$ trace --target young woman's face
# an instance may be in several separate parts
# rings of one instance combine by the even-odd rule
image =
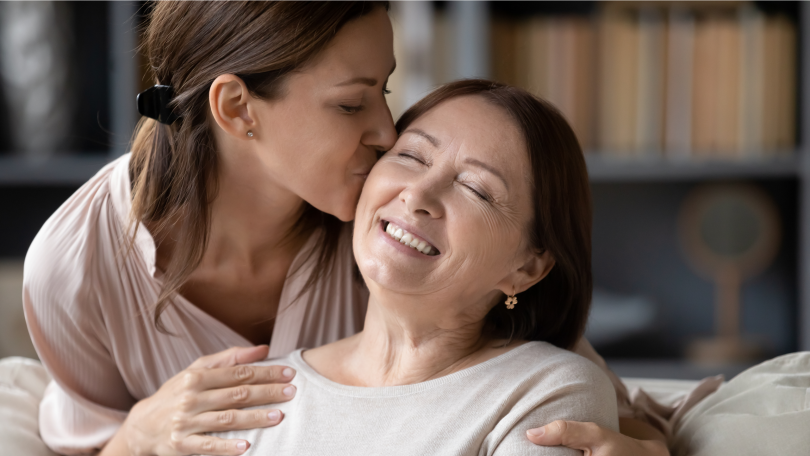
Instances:
[[[376,8],[373,12],[346,24],[316,60],[288,76],[281,98],[261,103],[256,112],[260,127],[254,134],[262,153],[261,160],[276,182],[320,210],[346,221],[353,219],[361,189],[380,152],[390,149],[397,140],[392,118],[384,96],[387,80],[395,65],[392,26],[384,8]]]
[[[504,111],[478,96],[465,96],[444,102],[414,121],[401,135],[395,146],[383,156],[371,172],[359,201],[354,232],[354,251],[359,267],[373,293],[381,288],[403,294],[424,296],[427,304],[444,294],[461,304],[460,312],[469,312],[462,306],[480,303],[480,313],[485,314],[500,294],[499,285],[526,260],[529,249],[526,234],[532,215],[529,161],[520,131]],[[413,233],[418,239],[404,238],[411,246],[402,245],[399,230]]]

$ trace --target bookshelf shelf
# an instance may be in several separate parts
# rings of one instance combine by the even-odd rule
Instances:
[[[585,155],[591,181],[596,183],[654,181],[658,182],[700,180],[776,178],[796,178],[799,174],[800,155],[796,153],[779,154],[767,159],[761,158],[746,160],[679,160],[660,157],[638,157],[620,158],[599,152],[592,152]]]
[[[17,156],[10,156],[0,157],[0,186],[57,186],[62,185],[78,187],[94,175],[104,166],[114,158],[108,155],[81,155],[73,153],[70,154],[66,154],[44,158],[36,158]]]

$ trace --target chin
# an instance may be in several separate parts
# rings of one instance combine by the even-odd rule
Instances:
[[[322,201],[323,204],[316,205],[311,203],[315,208],[323,212],[334,216],[343,222],[349,222],[354,220],[357,204],[359,197],[359,191],[351,194],[344,197],[339,199],[333,199],[325,201]]]
[[[374,254],[368,255],[355,249],[354,251],[357,262],[358,268],[366,283],[372,282],[382,288],[391,291],[402,293],[411,293],[418,292],[424,289],[427,277],[422,272],[403,269],[383,258],[376,257]],[[358,257],[358,254],[363,257]]]

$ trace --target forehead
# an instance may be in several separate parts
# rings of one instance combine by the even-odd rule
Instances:
[[[511,117],[504,109],[489,102],[480,96],[471,95],[452,99],[438,105],[414,121],[409,127],[424,131],[437,139],[442,149],[451,148],[458,151],[460,155],[473,157],[507,172],[519,173],[528,168],[529,161],[522,133]]]
[[[345,24],[338,32],[325,49],[308,65],[304,68],[320,75],[322,81],[330,83],[357,76],[371,77],[378,78],[380,72],[387,74],[394,64],[393,41],[393,33],[391,24],[386,11],[382,8],[375,8],[374,10]]]

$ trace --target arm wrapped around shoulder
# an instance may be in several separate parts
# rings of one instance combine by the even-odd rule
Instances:
[[[543,426],[557,420],[566,420],[588,422],[615,431],[619,431],[616,397],[611,381],[598,366],[580,356],[565,352],[556,356],[533,376],[534,383],[527,386],[520,399],[509,413],[500,422],[491,435],[490,446],[486,453],[497,456],[544,455],[582,455],[580,451],[562,447],[543,447],[532,444],[526,437],[526,431]]]

